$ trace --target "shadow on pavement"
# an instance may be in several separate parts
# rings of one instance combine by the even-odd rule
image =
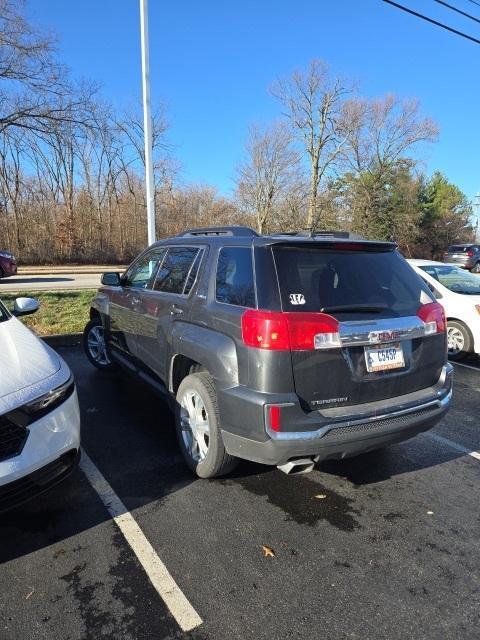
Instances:
[[[177,443],[173,417],[166,404],[147,387],[127,374],[114,374],[97,371],[89,364],[79,347],[58,349],[74,371],[82,413],[82,446],[125,505],[128,510],[159,509],[167,497],[194,482],[209,482],[196,479],[185,465]],[[0,517],[0,562],[8,561],[82,532],[110,519],[109,514],[81,471],[76,471],[70,479],[34,501]],[[404,449],[404,445],[395,445],[389,449],[346,460],[318,463],[316,469],[321,474],[344,477],[356,486],[380,482],[394,476],[441,464],[463,455],[452,451],[440,450],[417,440],[414,448]],[[276,469],[248,462],[242,462],[228,478],[212,482],[238,484],[250,492],[265,496],[288,512],[295,520],[310,523],[308,514],[302,512],[313,493],[309,476],[286,476]],[[341,503],[342,510],[349,514],[352,506]],[[344,526],[355,527],[349,520]]]

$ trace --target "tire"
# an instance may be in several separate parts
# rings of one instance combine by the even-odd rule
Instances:
[[[447,320],[448,355],[449,359],[454,360],[460,360],[472,351],[473,342],[470,331],[466,325],[459,321],[455,320]]]
[[[212,478],[224,475],[232,471],[239,461],[225,451],[221,433],[217,399],[213,381],[210,375],[205,372],[189,374],[180,384],[176,395],[175,417],[177,436],[182,454],[189,468],[200,478]],[[192,429],[192,420],[196,421],[193,426],[199,437],[195,437]]]
[[[480,273],[480,262],[478,262],[472,267],[471,272],[476,274]]]
[[[0,280],[4,278],[5,276],[4,270],[0,267]]]
[[[111,361],[104,340],[104,331],[102,322],[99,317],[95,317],[86,324],[83,335],[83,347],[89,361],[97,368],[104,371],[117,369],[117,365]]]

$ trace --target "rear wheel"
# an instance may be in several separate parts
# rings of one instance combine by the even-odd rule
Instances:
[[[110,359],[105,341],[103,324],[99,317],[95,317],[85,326],[83,337],[83,344],[86,355],[92,364],[97,368],[103,370],[112,370],[117,367]]]
[[[237,465],[238,460],[226,452],[221,435],[217,399],[213,381],[210,375],[205,372],[189,374],[181,383],[176,394],[176,427],[179,444],[187,465],[201,478],[211,478],[227,474]]]
[[[457,360],[466,356],[472,349],[472,340],[471,335],[467,327],[459,321],[453,320],[448,320],[447,325],[448,357],[453,360]]]
[[[476,263],[474,263],[476,264],[472,267],[471,272],[476,274],[480,273],[480,261]]]
[[[1,266],[0,268],[0,280],[5,277],[5,274]]]

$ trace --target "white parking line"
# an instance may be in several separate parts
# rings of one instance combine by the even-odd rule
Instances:
[[[464,364],[457,362],[452,362],[453,365],[462,367],[470,369],[475,371],[480,372],[480,368],[469,365]]]
[[[448,446],[458,451],[468,455],[480,461],[480,452],[474,451],[444,437],[431,432],[424,434],[440,443]]]
[[[202,620],[174,580],[131,514],[87,454],[82,448],[82,457],[79,465],[92,486],[97,493],[143,567],[152,584],[168,608],[183,631],[189,631],[202,624]]]

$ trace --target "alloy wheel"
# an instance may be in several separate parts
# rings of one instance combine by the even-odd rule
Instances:
[[[200,462],[205,459],[208,452],[210,433],[209,417],[204,403],[197,391],[187,389],[183,394],[180,405],[180,417],[183,443],[187,452],[195,462]]]
[[[89,352],[93,360],[101,365],[109,365],[111,362],[107,353],[104,335],[104,331],[102,325],[94,325],[88,333],[87,344]]]
[[[465,338],[463,332],[459,328],[455,327],[448,327],[447,332],[448,351],[449,355],[457,355],[463,351],[465,346]]]

